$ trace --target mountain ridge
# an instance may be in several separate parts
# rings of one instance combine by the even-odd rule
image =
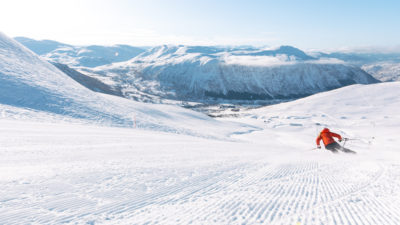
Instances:
[[[238,100],[264,100],[297,98],[357,83],[364,84],[379,82],[360,68],[354,66],[333,62],[316,60],[312,57],[306,57],[298,58],[294,55],[278,54],[278,52],[282,52],[282,48],[278,48],[275,52],[270,49],[269,55],[259,55],[259,50],[242,51],[237,50],[229,51],[219,48],[208,48],[192,46],[168,46],[164,45],[152,49],[143,53],[128,61],[94,68],[93,72],[98,72],[113,78],[125,86],[125,90],[137,89],[153,95],[158,95],[167,99],[207,102],[213,99]],[[298,49],[283,47],[292,51]]]
[[[216,102],[233,102],[244,101],[250,103],[256,101],[285,100],[294,99],[353,84],[366,84],[380,82],[358,67],[333,58],[321,58],[310,55],[297,48],[286,45],[274,48],[249,48],[210,46],[160,45],[142,52],[131,58],[121,62],[93,59],[88,67],[83,66],[84,57],[89,47],[74,55],[70,55],[70,47],[60,48],[41,56],[54,63],[61,63],[78,70],[83,76],[87,73],[93,78],[103,81],[111,88],[122,94],[124,97],[140,101],[153,101],[157,102],[161,99],[165,99],[177,101],[192,101],[205,103]]]
[[[119,44],[111,46],[92,45],[84,46],[75,46],[51,40],[36,40],[24,37],[15,37],[14,39],[24,45],[37,54],[40,55],[47,60],[56,63],[60,63],[72,66],[94,67],[111,63],[125,61],[130,59],[145,51],[143,48],[136,47],[128,45]]]

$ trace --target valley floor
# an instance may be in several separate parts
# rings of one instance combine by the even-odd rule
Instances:
[[[248,118],[248,123],[264,123],[266,129],[251,133],[232,136],[232,141],[211,140],[181,135],[131,129],[103,127],[65,123],[43,123],[0,119],[0,224],[157,224],[372,224],[400,224],[400,164],[396,148],[379,149],[379,140],[373,143],[364,141],[350,143],[349,147],[359,151],[357,155],[335,154],[322,150],[313,150],[315,129],[302,127],[284,120],[279,120],[279,124],[288,124],[273,130],[267,128],[274,122]],[[298,118],[299,123],[305,118]],[[397,141],[389,146],[395,146]]]

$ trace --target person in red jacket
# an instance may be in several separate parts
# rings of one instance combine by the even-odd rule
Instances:
[[[355,152],[349,149],[343,147],[335,141],[333,137],[336,137],[339,141],[340,142],[342,141],[342,137],[338,134],[331,132],[330,131],[328,128],[324,128],[319,135],[316,140],[317,148],[319,149],[321,148],[320,143],[321,139],[323,141],[325,148],[326,149],[336,153],[338,152],[338,150],[349,153],[355,153]]]

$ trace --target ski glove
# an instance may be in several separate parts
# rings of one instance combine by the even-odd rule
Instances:
[[[342,142],[342,139],[339,139],[339,142]]]

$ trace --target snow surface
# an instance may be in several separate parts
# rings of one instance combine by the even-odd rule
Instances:
[[[235,117],[214,120],[197,113],[171,106],[136,103],[121,98],[94,93],[84,88],[51,65],[44,62],[12,40],[1,34],[0,44],[0,224],[255,224],[400,224],[400,163],[399,159],[400,105],[400,82],[365,85],[354,85],[291,102],[240,112]],[[335,154],[325,150],[315,150],[315,138],[324,125],[350,139],[345,146],[359,152],[355,155]],[[129,112],[135,112],[142,126],[133,129],[132,123],[120,123]],[[150,126],[154,120],[163,126]],[[175,132],[183,129],[188,132]]]
[[[123,128],[101,127],[63,122],[30,122],[6,116],[0,120],[0,181],[1,191],[0,224],[22,223],[53,224],[63,223],[78,224],[290,224],[398,224],[400,220],[399,208],[400,192],[399,132],[400,118],[398,114],[400,82],[366,86],[354,86],[316,95],[296,101],[249,111],[234,120],[262,127],[260,131],[244,134],[238,133],[229,141],[210,139],[162,132]],[[347,147],[357,151],[358,155],[334,154],[324,150],[312,150],[317,133],[323,126],[315,126],[318,122],[347,137],[357,139],[347,143]],[[47,115],[41,115],[46,121]]]

